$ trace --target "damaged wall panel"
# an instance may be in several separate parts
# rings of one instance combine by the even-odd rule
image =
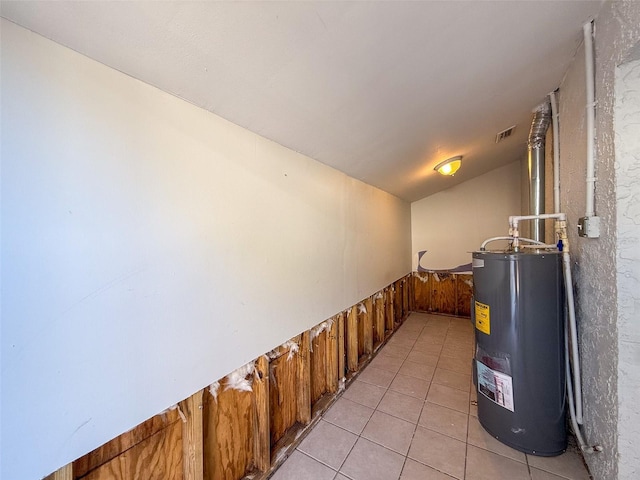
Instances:
[[[337,316],[330,320],[330,326],[326,333],[325,361],[326,363],[326,385],[328,393],[335,394],[338,390],[340,381],[344,374],[340,369],[339,354],[339,337],[338,330],[340,327]]]
[[[403,311],[402,299],[403,297],[402,288],[403,290],[402,281],[401,279],[394,283],[394,321],[396,324],[400,324],[404,316]]]
[[[356,317],[357,329],[357,337],[358,365],[361,362],[365,354],[365,321],[364,321],[366,309],[363,303],[359,303],[355,309],[357,313]]]
[[[411,276],[402,278],[403,286],[403,316],[407,316],[412,310],[412,300],[411,302],[412,294],[412,287]]]
[[[457,306],[456,315],[466,317],[470,317],[471,313],[471,300],[473,293],[473,275],[469,274],[458,274],[456,277],[456,296]]]
[[[239,480],[247,476],[265,480],[296,446],[301,434],[335,401],[336,396],[394,331],[408,312],[410,301],[409,277],[404,277],[384,289],[238,369],[207,388],[197,392],[169,410],[148,420],[50,476],[47,480],[135,480],[139,479],[200,480]]]
[[[436,313],[455,314],[456,310],[456,281],[454,275],[447,273],[433,273],[432,294],[432,303],[431,307],[432,311]]]
[[[223,380],[216,398],[209,394],[205,395],[204,430],[204,477],[208,480],[234,480],[241,478],[253,468],[254,447],[252,437],[255,415],[252,392],[239,390],[225,386]]]
[[[204,480],[204,467],[203,462],[204,456],[204,443],[203,416],[204,406],[203,401],[204,391],[200,390],[179,404],[180,411],[183,422],[182,428],[183,450],[183,464],[184,480]]]
[[[320,399],[328,393],[336,393],[338,389],[339,381],[338,348],[338,333],[339,323],[336,316],[313,328],[310,332],[311,343],[310,362],[311,392],[311,405],[313,410]]]
[[[267,472],[271,466],[270,429],[270,402],[269,392],[270,390],[269,359],[265,354],[257,359],[255,367],[255,373],[253,387],[255,409],[253,438],[254,442],[254,449],[255,465],[258,470],[262,472]]]
[[[106,463],[117,456],[178,421],[179,417],[177,409],[173,409],[162,413],[151,418],[127,432],[119,436],[84,456],[73,462],[73,472],[74,478],[82,478],[93,470]]]
[[[338,379],[341,383],[345,377],[346,373],[346,337],[345,332],[346,324],[344,311],[336,316],[338,325],[337,339],[338,357]]]
[[[46,477],[45,480],[73,480],[73,465],[74,464],[70,463],[61,468],[55,472]]]
[[[358,346],[358,365],[360,365],[369,358],[373,351],[373,331],[372,304],[371,298],[367,298],[358,304],[357,309]]]
[[[362,321],[364,322],[364,354],[369,358],[373,352],[374,339],[373,308],[373,301],[371,297],[368,297],[363,303],[365,312],[364,310]]]
[[[385,336],[390,336],[395,328],[395,318],[394,299],[395,297],[393,284],[384,290],[385,294],[385,325],[386,331]]]
[[[315,404],[327,391],[327,331],[322,331],[313,338],[311,345],[310,361],[311,377],[311,403]]]
[[[298,363],[293,359],[297,353],[298,347],[270,360],[270,395],[269,399],[270,407],[270,433],[272,450],[279,440],[283,438],[287,430],[293,426],[297,420],[297,389]],[[292,340],[292,344],[299,345],[300,335],[296,339]]]
[[[301,333],[300,345],[296,360],[297,362],[297,373],[298,375],[296,379],[297,389],[296,400],[297,398],[297,405],[296,420],[303,425],[307,425],[311,420],[311,409],[310,386],[311,382],[310,375],[310,333],[308,331]]]
[[[373,335],[374,349],[379,348],[385,339],[385,305],[384,296],[381,292],[374,296],[373,305],[373,313],[374,323],[373,321],[374,328]]]
[[[85,480],[129,480],[141,478],[152,480],[183,480],[182,420],[179,419],[159,431],[82,477],[76,477]]]
[[[360,350],[359,343],[358,316],[358,310],[357,306],[353,306],[347,313],[345,337],[345,345],[347,361],[347,372],[354,372],[358,370],[358,363]]]
[[[430,284],[431,276],[428,272],[414,272],[412,279],[413,283],[414,301],[414,309],[417,311],[429,311],[431,307],[431,288]]]

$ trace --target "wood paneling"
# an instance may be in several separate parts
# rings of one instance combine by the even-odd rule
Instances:
[[[406,278],[407,288],[407,306],[408,312],[415,311],[414,300],[414,289],[413,274],[409,274]]]
[[[327,392],[327,342],[326,340],[327,336],[325,331],[318,334],[312,341],[312,347],[310,356],[311,382],[311,403],[314,404]]]
[[[472,294],[472,274],[465,274],[434,272],[415,272],[412,277],[414,310],[470,317],[470,301]]]
[[[183,480],[182,421],[178,420],[164,428],[92,471],[82,478],[86,480],[138,480],[143,478],[147,480]]]
[[[200,390],[179,404],[181,410],[184,416],[182,437],[183,441],[183,464],[184,480],[203,480],[204,476],[203,469],[203,409],[204,411],[203,397],[204,391]]]
[[[454,275],[447,273],[433,273],[432,276],[433,282],[431,283],[432,289],[432,303],[431,307],[433,312],[449,314],[454,315],[456,311],[456,280]]]
[[[418,306],[423,302],[418,293],[425,289],[409,276],[398,280],[374,296],[363,300],[361,310],[356,304],[346,312],[342,312],[329,321],[301,334],[256,360],[255,371],[244,379],[251,385],[251,391],[228,388],[228,376],[220,380],[215,398],[208,390],[202,390],[179,403],[179,407],[152,418],[48,477],[47,480],[69,480],[73,479],[106,480],[160,479],[168,480],[239,480],[248,475],[260,480],[265,480],[299,441],[301,431],[322,413],[334,401],[347,372],[355,373],[404,320],[414,301]],[[429,308],[450,309],[449,284],[453,285],[454,310],[462,311],[465,304],[468,308],[468,277],[446,276],[437,290],[428,290]],[[435,285],[432,279],[426,285]]]
[[[178,412],[174,409],[155,416],[140,424],[129,431],[117,437],[82,457],[73,462],[73,470],[75,478],[80,478],[84,476],[92,470],[108,462],[122,453],[152,436],[174,423],[179,419]]]
[[[461,274],[457,275],[456,284],[457,300],[457,315],[466,317],[470,317],[471,311],[471,300],[473,292],[473,276],[470,274]]]
[[[297,363],[297,377],[296,381],[297,391],[296,395],[297,403],[297,407],[296,420],[303,425],[309,424],[311,420],[311,401],[310,386],[311,382],[310,375],[310,332],[306,331],[301,335],[301,339],[296,359]]]
[[[254,441],[254,461],[256,468],[262,472],[267,472],[270,468],[271,448],[270,441],[270,425],[269,392],[270,386],[269,363],[269,359],[265,354],[257,359],[255,369],[255,375],[253,385],[254,400],[255,404],[254,427],[253,437]]]
[[[59,469],[55,472],[45,478],[44,480],[73,480],[73,465],[74,464],[70,463]]]
[[[346,338],[345,331],[346,325],[344,312],[337,315],[338,329],[338,340],[337,338],[338,346],[338,380],[341,381],[345,377],[346,371]]]
[[[271,445],[272,447],[283,437],[287,430],[296,423],[297,409],[297,380],[298,376],[297,367],[298,363],[295,359],[295,355],[289,358],[289,355],[283,355],[278,358],[271,361],[270,366],[270,389],[269,393],[270,413],[270,427]]]
[[[208,480],[236,480],[242,477],[253,468],[254,449],[253,434],[255,419],[253,392],[226,389],[225,380],[222,380],[215,400],[209,393],[205,397],[205,410],[203,415],[204,431],[204,477]]]
[[[358,363],[365,353],[365,317],[366,313],[363,312],[363,303],[359,303],[356,308],[357,316],[357,326],[358,336],[357,340],[358,350]]]
[[[326,382],[326,388],[329,393],[333,394],[337,392],[339,383],[341,376],[339,373],[339,337],[338,333],[339,323],[336,317],[334,317],[331,322],[331,326],[326,332],[325,362]]]
[[[409,315],[410,309],[410,297],[411,275],[402,279],[403,307],[403,316]]]
[[[383,295],[376,295],[374,302],[374,347],[377,348],[385,339],[385,304]]]
[[[364,305],[367,309],[367,313],[365,318],[364,335],[364,351],[369,355],[373,353],[373,320],[374,316],[373,307],[373,299],[370,297],[364,301]]]
[[[430,283],[431,279],[431,275],[426,272],[417,272],[413,274],[414,298],[414,307],[416,311],[421,311],[428,312],[431,308],[431,287]]]
[[[358,322],[358,308],[357,305],[348,310],[346,325],[346,346],[347,368],[348,372],[354,372],[358,370],[359,347]]]
[[[370,297],[363,302],[366,310],[363,315],[362,320],[364,324],[364,353],[368,358],[373,352],[373,338],[374,334],[373,329],[373,321],[374,315],[372,298]]]
[[[386,332],[385,336],[389,336],[393,332],[395,328],[395,323],[394,300],[394,292],[392,286],[385,289],[385,324]]]
[[[402,283],[400,279],[394,283],[394,319],[395,323],[399,324],[403,321],[402,303]]]

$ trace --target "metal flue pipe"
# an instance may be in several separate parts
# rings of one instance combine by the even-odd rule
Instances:
[[[544,187],[545,181],[545,144],[546,132],[549,126],[551,118],[550,107],[548,103],[543,103],[534,111],[534,115],[528,139],[528,162],[529,184],[529,213],[532,215],[540,215],[544,213],[545,207]],[[544,219],[535,219],[532,223],[531,238],[537,241],[545,242]]]

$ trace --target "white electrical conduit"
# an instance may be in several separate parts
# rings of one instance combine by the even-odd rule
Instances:
[[[595,136],[595,100],[594,85],[595,81],[594,72],[593,39],[592,21],[583,25],[585,56],[586,84],[586,129],[587,141],[586,164],[586,211],[585,216],[590,217],[595,215],[594,202],[595,178],[594,144]]]
[[[597,452],[600,452],[604,449],[599,445],[591,446],[587,445],[585,441],[579,426],[576,420],[576,416],[574,399],[572,383],[568,380],[567,385],[567,395],[569,406],[571,424],[581,450],[585,453],[590,454]],[[565,354],[565,369],[567,378],[571,378],[571,372],[569,356]],[[565,349],[567,352],[569,348],[568,341],[568,323],[565,322]]]
[[[581,374],[578,345],[577,331],[575,313],[575,309],[569,253],[563,250],[562,255],[563,258],[566,300],[568,309],[569,325],[569,331],[571,338],[571,355],[573,370],[573,382],[575,386],[575,420],[579,425],[583,424],[582,394],[581,381]],[[568,357],[570,349],[566,349],[566,356]],[[569,377],[566,382],[571,382]]]
[[[554,213],[560,213],[560,177],[559,154],[559,131],[557,107],[555,92],[549,93],[552,116],[553,148],[553,180],[554,202]]]

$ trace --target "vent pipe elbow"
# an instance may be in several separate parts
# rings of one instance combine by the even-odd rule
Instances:
[[[539,215],[544,213],[545,207],[544,189],[545,179],[545,145],[546,133],[550,124],[551,118],[551,111],[549,103],[545,102],[536,108],[531,127],[528,140],[528,162],[529,184],[529,215]],[[535,219],[532,223],[531,238],[537,241],[544,242],[545,238],[544,225],[544,219]]]
[[[549,103],[545,102],[535,109],[528,139],[528,148],[530,152],[533,149],[544,149],[546,136],[546,133],[550,124],[551,118],[551,111]]]

